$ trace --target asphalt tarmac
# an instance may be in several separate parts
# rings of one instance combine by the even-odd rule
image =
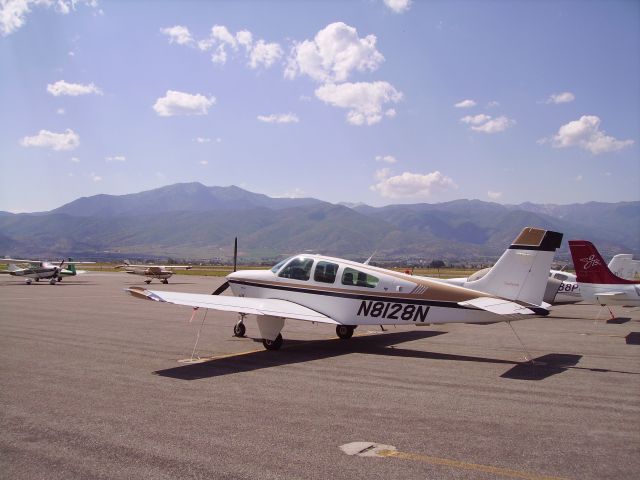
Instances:
[[[519,342],[506,324],[479,326],[459,324],[420,327],[358,328],[353,340],[338,340],[332,327],[287,320],[282,351],[263,350],[254,319],[247,318],[247,338],[232,337],[236,314],[208,311],[199,310],[191,322],[191,308],[140,300],[125,294],[123,288],[143,284],[141,278],[124,274],[90,273],[52,285],[42,282],[27,286],[14,277],[0,278],[0,479],[170,478],[247,479],[491,479],[496,478],[553,479],[637,479],[640,468],[640,311],[616,307],[617,320],[607,322],[608,313],[595,322],[599,307],[586,305],[557,307],[551,317],[513,323],[516,332],[540,364],[526,364]],[[156,289],[210,294],[224,279],[208,277],[174,276],[169,285],[151,284]],[[201,331],[195,355],[206,360],[189,364],[200,327]]]

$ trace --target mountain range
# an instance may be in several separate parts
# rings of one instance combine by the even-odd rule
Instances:
[[[376,252],[376,259],[400,260],[493,261],[524,226],[537,226],[563,232],[565,240],[557,258],[568,260],[567,239],[588,239],[595,243],[605,256],[621,253],[640,254],[640,202],[599,203],[562,205],[525,203],[518,205],[505,205],[477,200],[459,200],[442,203],[401,204],[377,207],[360,204],[334,204],[311,198],[274,198],[235,187],[208,187],[198,183],[183,183],[127,195],[98,195],[80,198],[48,212],[14,214],[0,211],[0,255],[55,258],[69,256],[98,259],[132,257],[199,259],[229,258],[234,237],[239,236],[241,259],[248,261],[272,260],[282,255],[308,251],[359,259],[365,258]]]

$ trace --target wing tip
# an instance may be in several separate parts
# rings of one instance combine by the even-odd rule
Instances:
[[[125,292],[136,298],[149,300],[156,301],[164,301],[151,291],[146,289],[142,287],[133,286],[126,289],[125,288]]]

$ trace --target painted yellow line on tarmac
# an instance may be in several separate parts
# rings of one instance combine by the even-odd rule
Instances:
[[[383,457],[417,461],[434,465],[438,465],[467,470],[482,472],[505,477],[512,478],[530,480],[569,480],[563,477],[550,476],[491,466],[464,462],[450,459],[419,454],[409,453],[393,450],[381,450],[377,452],[377,456]]]

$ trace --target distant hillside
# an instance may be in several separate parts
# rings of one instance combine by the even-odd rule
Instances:
[[[241,257],[256,260],[307,251],[363,259],[376,252],[376,259],[469,260],[493,261],[524,226],[538,226],[563,232],[566,239],[579,238],[592,240],[607,257],[620,252],[640,254],[640,202],[596,203],[565,205],[504,205],[476,200],[464,200],[435,204],[390,205],[378,208],[360,204],[350,207],[332,204],[311,198],[305,199],[273,198],[234,187],[207,187],[197,183],[186,183],[123,196],[101,195],[79,199],[52,211],[35,214],[0,213],[0,255],[58,257],[68,256],[103,257],[149,256],[203,259],[220,257],[229,259],[234,236],[240,237]],[[569,256],[565,240],[558,257],[568,260]]]
[[[252,193],[235,186],[223,187],[208,187],[197,182],[175,184],[143,192],[118,196],[102,194],[89,197],[83,197],[53,210],[49,213],[88,217],[103,216],[141,215],[180,211],[201,212],[220,210],[245,210],[250,208],[263,207],[271,209],[279,209],[297,206],[315,205],[325,203],[318,200],[309,198],[274,198],[261,194]]]

